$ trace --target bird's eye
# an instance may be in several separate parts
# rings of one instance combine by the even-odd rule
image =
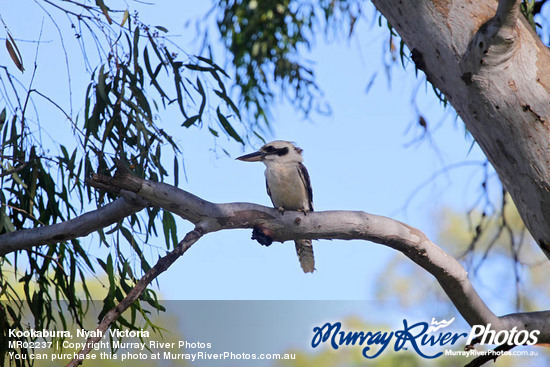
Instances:
[[[274,152],[275,150],[276,149],[272,146],[268,146],[264,148],[265,152],[270,153]]]
[[[284,148],[277,149],[276,154],[279,156],[283,156],[288,154],[289,152],[289,151],[288,147],[284,147]]]

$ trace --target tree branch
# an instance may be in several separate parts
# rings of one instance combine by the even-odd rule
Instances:
[[[7,176],[22,170],[30,164],[30,162],[25,162],[11,169],[4,171],[0,172],[0,177]]]
[[[148,205],[140,198],[131,192],[115,201],[93,211],[84,214],[71,220],[51,225],[13,232],[0,235],[0,257],[15,251],[29,249],[35,246],[57,243],[87,235],[95,231],[108,226],[119,221],[132,214],[141,210]]]
[[[515,28],[518,18],[520,14],[520,10],[521,0],[500,0],[498,6],[495,17],[499,20],[502,26],[503,27],[511,29]]]
[[[519,330],[540,330],[539,342],[550,342],[550,323],[545,322],[550,318],[550,311],[525,313],[519,313],[498,317],[487,307],[472,285],[465,270],[459,262],[428,239],[426,235],[419,230],[393,219],[357,211],[335,211],[313,212],[306,215],[300,212],[286,211],[283,216],[276,209],[248,203],[231,203],[217,204],[209,202],[176,187],[162,183],[148,181],[135,177],[120,169],[114,177],[95,175],[87,181],[91,185],[115,193],[119,193],[128,196],[130,191],[152,206],[159,207],[174,213],[195,224],[197,232],[203,234],[226,229],[245,228],[257,228],[274,240],[281,242],[298,239],[361,239],[385,245],[401,252],[434,276],[462,316],[470,325],[491,324],[493,330],[510,330],[515,327]],[[30,244],[24,244],[19,247],[28,248]],[[68,234],[64,236],[74,235],[73,231]]]
[[[86,341],[85,346],[77,353],[77,357],[70,361],[66,366],[73,367],[82,364],[85,357],[93,348],[95,344],[101,340],[106,332],[116,319],[136,301],[142,294],[150,283],[162,273],[166,270],[195,243],[203,235],[200,229],[196,228],[187,234],[183,240],[178,244],[174,250],[163,257],[139,280],[135,286],[121,302],[107,313],[98,326],[94,337],[89,337]]]
[[[308,213],[305,217],[303,213],[286,211],[282,216],[276,209],[245,203],[214,204],[170,185],[148,181],[132,176],[124,170],[118,170],[114,178],[95,174],[89,181],[90,185],[99,186],[112,192],[123,190],[132,191],[154,205],[175,213],[192,222],[205,233],[226,229],[239,228],[259,228],[274,240],[282,242],[295,239],[361,239],[388,246],[401,252],[434,276],[463,317],[470,325],[489,324],[496,330],[509,330],[516,326],[518,330],[541,330],[539,341],[546,339],[550,340],[550,326],[543,321],[550,316],[550,312],[523,313],[497,317],[485,304],[468,279],[468,274],[459,262],[428,239],[426,235],[417,229],[390,218],[354,211],[329,211]]]
[[[493,68],[504,64],[510,60],[516,51],[516,47],[518,36],[516,26],[520,12],[520,8],[521,0],[500,0],[495,15],[479,28],[470,43],[462,61],[464,72],[473,74],[472,76],[479,74],[481,68]]]

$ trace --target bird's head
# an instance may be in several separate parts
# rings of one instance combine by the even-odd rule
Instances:
[[[236,159],[249,162],[261,161],[266,164],[271,163],[280,163],[301,162],[303,161],[302,154],[302,149],[298,148],[292,142],[278,140],[268,143],[263,146],[256,152],[252,153],[236,158]]]

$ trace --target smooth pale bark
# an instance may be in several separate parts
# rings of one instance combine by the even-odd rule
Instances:
[[[484,152],[512,197],[528,229],[546,255],[550,258],[550,51],[540,40],[519,11],[520,0],[475,0],[417,0],[413,1],[393,0],[373,0],[374,5],[389,21],[403,39],[411,51],[412,58],[418,68],[424,71],[429,81],[446,96]]]
[[[152,205],[168,210],[195,224],[195,230],[203,234],[215,231],[237,228],[260,228],[264,234],[268,234],[274,241],[282,241],[300,239],[354,239],[365,240],[385,245],[401,252],[434,276],[466,321],[471,325],[484,325],[491,324],[494,330],[510,330],[515,327],[519,330],[540,330],[539,342],[550,342],[550,326],[547,322],[550,312],[519,313],[498,317],[487,306],[476,291],[468,278],[468,274],[459,262],[435,244],[420,230],[393,219],[358,211],[328,211],[307,213],[287,211],[282,215],[275,209],[248,203],[212,203],[173,186],[162,183],[148,181],[132,176],[121,170],[113,178],[95,174],[89,181],[92,186],[99,187],[114,193],[131,191]]]
[[[133,214],[142,210],[147,204],[142,199],[129,192],[128,195],[95,210],[84,214],[71,220],[51,225],[13,232],[0,235],[0,256],[3,256],[11,252],[30,249],[35,246],[39,246],[47,244],[54,244],[84,236],[115,223]]]

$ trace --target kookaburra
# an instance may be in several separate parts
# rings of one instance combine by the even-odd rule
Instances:
[[[303,164],[302,150],[290,142],[284,141],[273,141],[263,146],[256,152],[242,156],[236,159],[249,162],[262,161],[266,166],[265,174],[266,180],[267,192],[275,208],[283,214],[285,210],[300,211],[305,213],[313,211],[312,196],[312,190],[309,175],[307,170]],[[311,240],[296,240],[295,245],[297,254],[302,268],[305,273],[313,272],[314,268],[314,256]]]

